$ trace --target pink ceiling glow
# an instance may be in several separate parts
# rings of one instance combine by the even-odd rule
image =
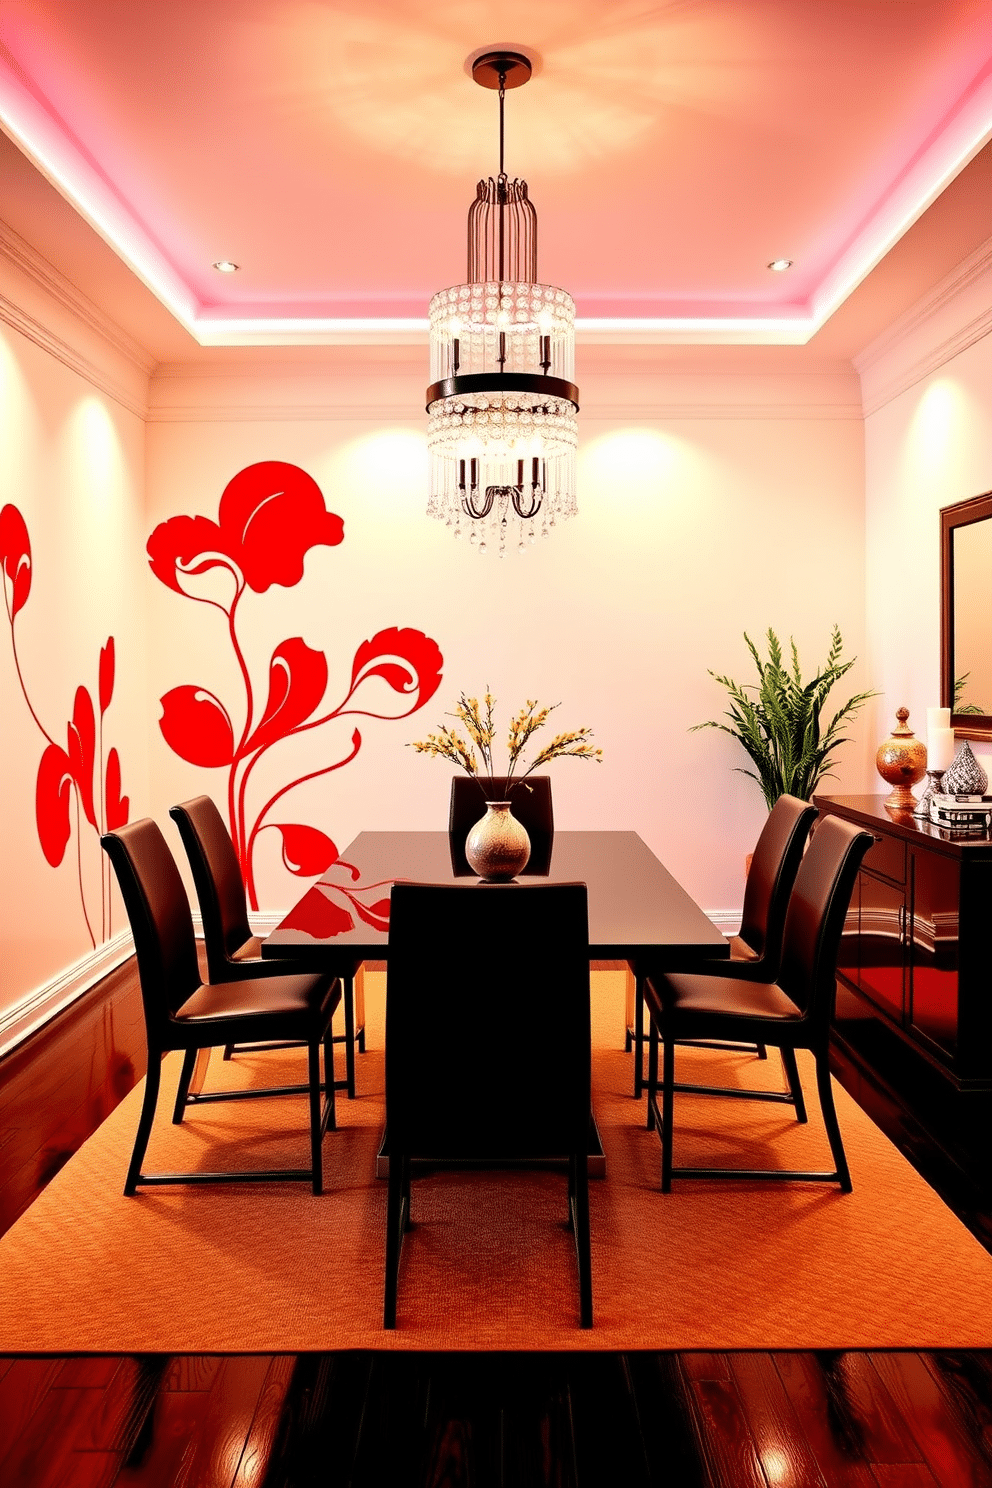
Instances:
[[[571,289],[586,328],[646,330],[666,339],[804,342],[992,135],[992,18],[987,0],[761,0],[495,0],[483,7],[466,0],[221,0],[4,0],[0,15],[0,125],[202,344],[317,341],[347,330],[424,326],[432,292],[464,277],[465,218],[478,177],[496,171],[496,98],[471,82],[465,59],[484,45],[510,44],[534,57],[534,78],[507,99],[507,166],[527,179],[538,210],[540,277]],[[221,276],[211,265],[224,258],[240,265],[238,273]],[[794,260],[788,273],[768,272],[776,257]]]

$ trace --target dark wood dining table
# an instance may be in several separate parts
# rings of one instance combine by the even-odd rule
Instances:
[[[262,956],[299,959],[301,969],[330,970],[345,981],[345,1040],[348,1094],[354,1096],[355,972],[363,960],[388,961],[388,914],[390,886],[398,880],[462,885],[467,893],[480,889],[476,876],[455,871],[447,832],[362,832],[262,943]],[[582,881],[588,886],[590,961],[626,961],[638,977],[643,966],[669,971],[690,968],[703,957],[728,957],[728,941],[634,831],[555,831],[549,873],[520,875],[529,882]],[[642,1018],[642,999],[637,995],[635,1017]],[[631,1029],[628,1017],[628,1040],[642,1028]]]

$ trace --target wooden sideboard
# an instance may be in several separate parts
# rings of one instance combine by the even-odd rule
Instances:
[[[889,1087],[913,1116],[960,1161],[962,1149],[970,1149],[976,1122],[987,1120],[992,1104],[992,837],[949,833],[908,813],[887,811],[880,796],[814,797],[821,814],[833,814],[871,830],[876,840],[864,860],[853,895],[839,957],[835,1035],[838,1047]]]

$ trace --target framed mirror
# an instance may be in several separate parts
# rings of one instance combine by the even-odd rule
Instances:
[[[952,709],[951,721],[957,737],[992,741],[992,492],[941,510],[941,705]]]

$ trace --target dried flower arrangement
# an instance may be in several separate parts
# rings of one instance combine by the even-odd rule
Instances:
[[[557,758],[570,757],[601,762],[604,751],[591,745],[592,729],[587,727],[556,734],[515,780],[514,771],[523,764],[522,755],[532,736],[546,724],[551,712],[560,705],[541,706],[536,700],[528,700],[518,714],[511,719],[507,738],[508,768],[505,777],[496,777],[492,753],[496,732],[494,718],[495,700],[487,688],[482,703],[461,693],[451,716],[463,725],[468,738],[462,736],[456,727],[439,726],[438,732],[410,745],[419,753],[446,759],[477,779],[486,801],[508,796],[535,770]],[[493,783],[496,779],[505,780],[497,789]]]

